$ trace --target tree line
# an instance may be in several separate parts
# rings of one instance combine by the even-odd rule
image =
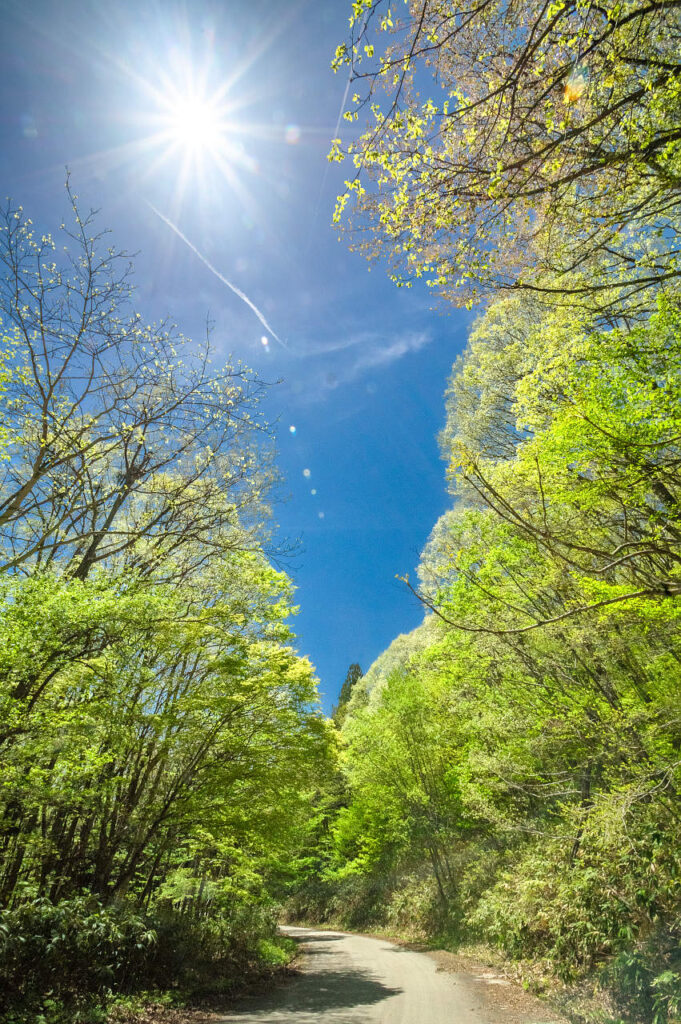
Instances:
[[[441,445],[452,501],[424,548],[416,579],[404,579],[425,609],[424,625],[394,643],[355,686],[343,711],[341,775],[321,798],[302,864],[309,872],[292,905],[298,915],[400,930],[453,944],[493,946],[535,986],[560,990],[578,1019],[664,1024],[681,1013],[681,938],[679,934],[681,687],[681,312],[678,259],[681,133],[678,3],[482,2],[464,6],[444,0],[358,0],[352,6],[350,40],[338,48],[335,65],[351,74],[349,125],[368,115],[367,128],[334,143],[330,158],[353,164],[336,215],[354,246],[386,260],[399,284],[423,278],[442,296],[462,305],[483,304],[447,387]]]
[[[6,206],[0,226],[1,303],[0,572],[0,1010],[11,1022],[99,1020],[111,991],[211,985],[228,989],[287,957],[274,936],[273,886],[306,818],[306,792],[327,759],[328,729],[319,711],[313,670],[292,646],[292,583],[267,558],[272,539],[267,496],[276,480],[271,441],[258,407],[265,387],[252,371],[233,361],[220,366],[209,336],[201,344],[184,337],[172,322],[146,323],[132,303],[132,266],[98,228],[95,213],[83,214],[68,184],[69,217],[61,229],[64,247],[37,231],[21,208]]]

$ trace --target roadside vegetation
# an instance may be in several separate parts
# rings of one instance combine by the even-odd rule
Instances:
[[[241,364],[214,365],[210,343],[196,344],[181,336],[172,324],[148,325],[132,305],[129,262],[114,250],[70,194],[71,216],[62,230],[66,253],[47,236],[39,237],[21,209],[7,207],[0,230],[2,367],[0,477],[0,606],[0,1016],[10,1024],[103,1021],[112,996],[159,988],[194,998],[233,991],[289,959],[290,945],[276,936],[272,887],[299,838],[307,812],[307,791],[328,760],[328,727],[319,712],[312,666],[296,654],[287,621],[293,609],[291,581],[270,563],[267,495],[276,479],[268,433],[257,410],[263,384]]]
[[[265,385],[239,362],[218,366],[210,343],[185,339],[172,322],[149,324],[133,304],[131,268],[73,196],[58,242],[36,230],[20,207],[6,206],[0,228],[0,1017],[9,1024],[96,1024],[159,995],[167,1002],[225,996],[287,964],[292,949],[275,931],[282,901],[292,918],[396,932],[453,948],[486,947],[535,988],[560,998],[574,1020],[594,1024],[673,1024],[681,1018],[681,9],[679,0],[478,0],[467,8],[446,0],[353,0],[349,41],[338,48],[333,66],[350,79],[347,141],[333,140],[330,156],[350,169],[335,217],[354,247],[386,263],[399,286],[425,281],[435,294],[479,313],[447,387],[441,445],[452,500],[423,550],[417,578],[403,580],[425,610],[422,626],[393,643],[366,674],[352,664],[330,723],[319,714],[313,668],[292,646],[293,584],[276,565],[269,503],[278,472],[259,406]]]
[[[681,351],[681,316],[669,307],[632,332],[566,332],[524,313],[524,300],[505,299],[478,322],[450,385],[443,451],[455,462],[450,479],[457,501],[436,525],[422,558],[418,592],[429,607],[424,625],[396,642],[356,684],[343,711],[343,777],[322,803],[314,842],[321,857],[294,904],[302,917],[338,920],[349,928],[389,928],[451,944],[489,943],[528,967],[527,975],[540,984],[591,980],[633,996],[612,1019],[674,1021],[681,996],[681,949],[678,923],[681,853],[678,842],[680,622],[675,592],[679,547],[675,522],[675,437],[681,435],[676,362]],[[654,496],[660,478],[670,493],[668,505]],[[551,381],[535,372],[539,360],[551,366]]]
[[[308,879],[292,896],[291,915],[361,929],[389,930],[457,948],[486,946],[535,987],[559,995],[576,1020],[664,1024],[681,1019],[681,717],[681,307],[678,254],[681,192],[681,26],[677,4],[503,3],[486,0],[466,10],[445,0],[410,0],[406,5],[360,0],[353,5],[351,41],[336,52],[337,67],[349,70],[356,91],[347,121],[369,117],[369,127],[345,146],[336,141],[331,156],[352,166],[337,212],[355,246],[390,263],[394,277],[405,286],[424,276],[436,291],[459,304],[485,301],[446,390],[446,422],[440,440],[452,501],[423,550],[417,579],[404,580],[424,606],[424,624],[390,648],[355,685],[341,713],[342,773],[322,796],[307,850]]]

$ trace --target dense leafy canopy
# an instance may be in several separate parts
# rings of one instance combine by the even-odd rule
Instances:
[[[334,66],[349,69],[355,97],[346,118],[353,122],[370,109],[370,123],[357,140],[335,141],[330,157],[341,160],[349,152],[356,169],[338,203],[337,220],[354,196],[357,211],[350,220],[362,233],[369,255],[387,254],[401,283],[423,276],[444,295],[466,303],[493,287],[525,287],[555,299],[602,310],[635,311],[650,308],[656,286],[679,277],[679,188],[681,180],[681,82],[679,6],[675,0],[635,0],[609,3],[477,0],[465,6],[445,0],[359,0],[353,6],[350,41],[339,46]]]
[[[482,1],[463,8],[446,0],[357,0],[352,5],[350,41],[338,48],[334,66],[347,69],[356,88],[349,123],[369,113],[369,124],[343,148],[337,139],[330,156],[355,162],[336,214],[348,218],[368,255],[387,255],[401,284],[423,276],[446,297],[469,303],[484,292],[489,300],[456,364],[446,393],[446,423],[440,438],[453,503],[433,529],[411,589],[427,610],[422,627],[396,639],[354,688],[341,727],[344,793],[328,806],[315,883],[307,878],[294,897],[297,912],[357,926],[389,926],[420,937],[495,945],[538,985],[572,984],[574,1019],[663,1024],[678,1020],[681,1004],[679,900],[681,589],[681,313],[678,260],[681,84],[679,4]]]
[[[351,702],[344,730],[350,803],[339,815],[328,879],[383,877],[397,921],[424,914],[422,864],[429,863],[436,886],[431,913],[493,937],[515,955],[549,954],[566,978],[627,952],[637,935],[660,934],[652,956],[677,964],[679,952],[674,940],[678,846],[673,838],[678,818],[678,684],[679,670],[678,545],[679,307],[667,299],[644,326],[605,332],[562,308],[544,315],[530,299],[501,299],[476,324],[447,390],[447,422],[441,438],[455,505],[437,524],[422,557],[419,594],[433,613],[411,637],[399,638],[368,673]],[[651,856],[666,879],[650,888],[645,880]],[[425,930],[439,925],[420,917]],[[611,865],[623,876],[616,884]]]
[[[7,209],[1,236],[4,344],[1,400],[5,429],[0,467],[0,724],[0,968],[2,1009],[27,1022],[51,1014],[73,1022],[112,986],[176,983],[203,976],[233,986],[258,958],[258,942],[273,932],[271,886],[295,846],[309,811],[307,794],[323,775],[328,758],[328,726],[319,714],[312,666],[295,653],[287,620],[293,610],[291,582],[267,561],[266,491],[273,478],[268,439],[256,407],[261,385],[243,366],[212,368],[210,344],[196,347],[167,326],[147,326],[131,311],[127,264],[95,234],[71,195],[75,224],[64,266],[57,265],[56,248],[47,236],[38,243],[23,212]]]
[[[267,492],[277,474],[257,404],[263,385],[239,363],[213,369],[210,342],[194,347],[171,324],[147,325],[132,308],[126,258],[106,245],[69,191],[74,217],[65,262],[19,210],[7,207],[0,230],[0,408],[0,983],[14,987],[13,1021],[77,1019],[90,996],[206,969],[232,978],[273,946],[272,897],[289,896],[290,913],[357,926],[389,925],[424,937],[495,945],[539,983],[597,981],[602,996],[592,1020],[671,1024],[681,1013],[681,936],[679,928],[681,785],[681,304],[679,300],[679,188],[681,181],[681,29],[678,0],[476,1],[466,9],[447,0],[353,0],[350,38],[333,62],[356,83],[348,123],[368,113],[371,123],[344,148],[335,139],[330,157],[355,164],[335,216],[349,218],[369,256],[387,254],[400,284],[423,276],[444,296],[470,304],[482,293],[489,299],[449,380],[441,445],[453,502],[432,531],[411,589],[427,610],[422,626],[395,641],[366,673],[351,664],[331,724],[318,715],[312,669],[291,647],[291,582],[268,561]]]
[[[681,609],[678,604],[678,444],[679,436],[679,307],[666,301],[645,326],[605,333],[560,310],[541,321],[525,300],[504,298],[477,323],[447,391],[447,423],[441,437],[455,503],[436,525],[422,556],[418,593],[431,611],[418,631],[397,639],[354,689],[342,729],[346,800],[337,807],[324,862],[322,886],[305,886],[298,895],[300,910],[361,926],[391,924],[414,934],[445,934],[448,941],[490,940],[511,955],[570,982],[598,970],[625,1021],[673,1020],[681,999],[681,948],[678,937],[679,819],[679,668],[681,664]]]

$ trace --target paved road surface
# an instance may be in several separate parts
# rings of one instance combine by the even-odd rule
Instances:
[[[220,1019],[226,1024],[369,1024],[488,1024],[474,987],[463,976],[438,972],[435,962],[425,955],[403,949],[386,941],[341,933],[287,927],[286,933],[303,940],[302,975],[267,996],[249,1000],[240,1010]]]

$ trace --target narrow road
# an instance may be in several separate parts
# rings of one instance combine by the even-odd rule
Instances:
[[[285,928],[286,933],[302,941],[302,973],[289,984],[265,996],[246,1001],[242,1008],[221,1019],[221,1024],[343,1024],[487,1024],[491,1020],[484,1011],[477,986],[465,975],[440,972],[432,959],[425,955],[410,951],[386,941],[349,934],[297,928]]]

